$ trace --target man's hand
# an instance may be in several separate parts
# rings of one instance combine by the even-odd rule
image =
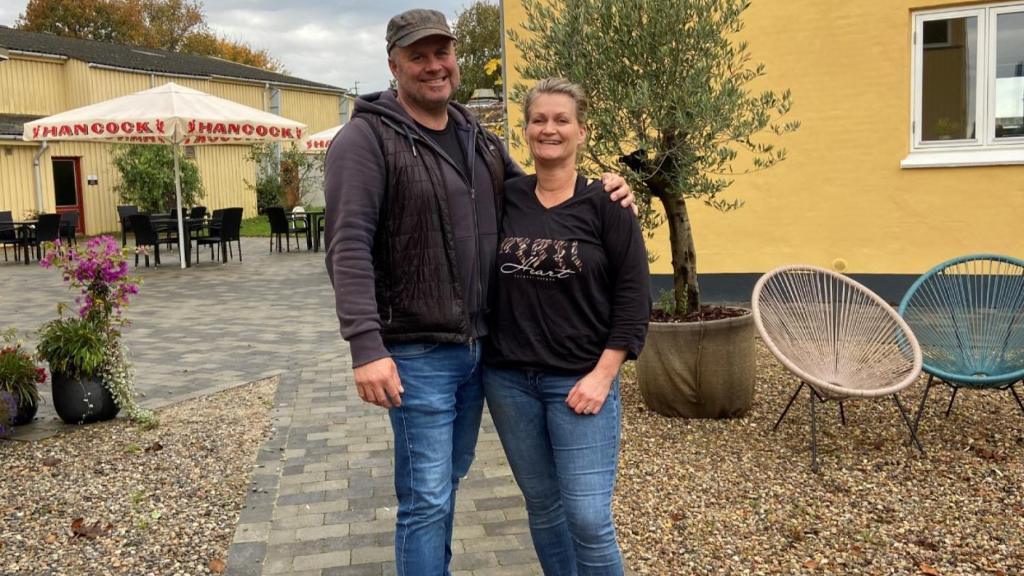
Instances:
[[[359,396],[363,401],[386,408],[397,407],[401,405],[401,394],[404,393],[395,363],[390,357],[385,357],[355,368],[354,375]]]
[[[612,201],[619,201],[622,207],[628,207],[632,209],[634,215],[638,215],[638,208],[635,203],[635,197],[629,185],[621,175],[609,173],[602,173],[602,180],[605,190],[610,193],[610,197]]]

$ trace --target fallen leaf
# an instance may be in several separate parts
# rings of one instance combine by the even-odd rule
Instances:
[[[920,572],[929,576],[941,576],[941,574],[934,568],[924,563],[920,563],[919,568]]]
[[[71,525],[71,530],[74,537],[95,538],[107,534],[112,530],[113,526],[110,522],[103,526],[99,520],[88,525],[83,518],[79,517],[74,519]]]
[[[224,572],[226,566],[224,561],[218,558],[215,558],[210,561],[208,566],[210,571],[216,574],[220,574]]]
[[[810,570],[815,570],[817,569],[819,564],[817,561],[813,560],[809,560],[805,562],[804,561],[803,566],[804,568]]]
[[[45,467],[52,467],[58,465],[61,461],[55,457],[51,456],[48,456],[42,460],[42,465]]]
[[[974,450],[976,454],[980,457],[984,459],[991,460],[996,462],[1000,462],[1005,461],[1007,457],[1005,453],[998,452],[981,447],[976,447]]]
[[[163,449],[163,445],[159,441],[155,441],[153,444],[145,448],[145,452],[155,452],[159,451]]]
[[[58,538],[59,537],[55,534],[50,533],[45,539],[46,544],[52,544],[56,542]]]

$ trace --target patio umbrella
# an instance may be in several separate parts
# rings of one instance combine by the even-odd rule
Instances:
[[[181,210],[179,148],[183,146],[222,144],[251,144],[270,141],[288,141],[302,139],[305,124],[172,83],[168,84],[25,123],[23,137],[27,141],[65,140],[169,145],[173,148],[176,202],[179,215]],[[182,269],[186,266],[184,258],[184,235],[183,224],[178,217],[179,253]]]
[[[302,139],[302,150],[307,153],[325,153],[336,135],[344,126],[344,123],[307,136]]]

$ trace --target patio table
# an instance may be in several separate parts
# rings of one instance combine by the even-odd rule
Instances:
[[[208,226],[209,220],[204,217],[200,218],[186,218],[182,219],[182,225],[185,237],[183,242],[185,263],[187,268],[191,266],[191,249],[193,237],[192,230],[198,231]],[[151,221],[156,231],[176,231],[178,220],[169,216],[151,216]]]
[[[16,251],[19,248],[23,248],[24,252],[24,264],[29,266],[30,252],[29,245],[27,241],[30,237],[30,231],[34,230],[34,226],[37,222],[37,220],[21,220],[9,222],[13,225],[17,237],[23,241],[20,247],[16,247]]]

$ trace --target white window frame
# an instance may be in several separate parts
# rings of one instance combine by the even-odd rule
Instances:
[[[1024,2],[1017,1],[971,7],[928,10],[914,13],[911,40],[911,101],[910,154],[900,162],[902,168],[948,167],[1024,164],[1024,137],[1004,138],[995,139],[994,131],[996,91],[995,62],[998,14],[1024,12]],[[976,16],[977,20],[977,75],[975,79],[975,138],[946,141],[921,141],[922,113],[923,54],[924,22]]]

